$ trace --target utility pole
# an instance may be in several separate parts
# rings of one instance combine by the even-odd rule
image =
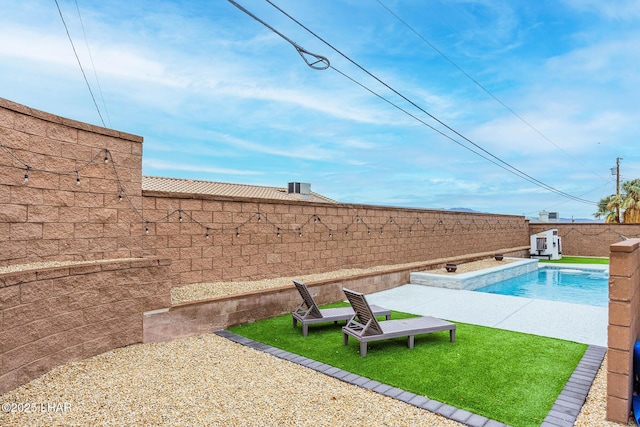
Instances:
[[[617,198],[619,201],[620,191],[620,160],[623,160],[619,157],[617,157],[616,160],[616,192]],[[616,207],[616,218],[618,223],[621,223],[620,212],[620,208],[619,203]]]

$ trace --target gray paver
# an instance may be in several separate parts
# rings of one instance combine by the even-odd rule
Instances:
[[[389,388],[391,389],[386,390],[383,394],[389,397],[394,397],[394,398],[404,392],[404,390],[394,387]]]
[[[352,380],[352,384],[360,386],[364,386],[362,385],[365,384],[371,381],[369,378],[358,376],[353,382]]]
[[[468,426],[473,427],[485,427],[489,420],[485,417],[476,414],[472,414],[465,422]]]
[[[416,394],[411,392],[403,391],[402,393],[397,396],[396,395],[396,399],[407,403],[415,397],[416,397]]]
[[[458,409],[452,414],[451,414],[450,418],[454,420],[462,423],[466,423],[467,420],[471,417],[472,413],[465,410],[459,409]]]
[[[350,374],[342,378],[342,380],[346,382],[353,383],[356,379],[360,378],[360,376],[352,373],[348,373]]]
[[[503,423],[433,400],[336,368],[326,364],[275,348],[223,330],[214,332],[215,334],[241,344],[267,352],[283,359],[309,367],[326,374],[405,402],[466,424],[473,427],[508,427]],[[592,342],[540,427],[572,427],[576,417],[583,405],[594,378],[600,367],[607,350],[605,346],[597,345]],[[384,291],[367,298],[369,302],[397,310],[411,312],[415,314],[428,314],[456,321],[455,317],[443,315],[437,316],[437,313],[424,313],[414,310],[395,307],[384,303],[385,299],[377,299],[377,294],[384,294],[390,291]],[[606,343],[606,326],[594,331],[589,337],[601,337],[594,340]],[[455,300],[455,312],[465,312],[460,305],[460,300]],[[581,317],[572,312],[573,319],[568,319],[567,322],[581,322]],[[415,304],[416,298],[395,298]],[[567,324],[563,324],[562,327],[563,333],[567,333]],[[546,335],[538,331],[522,331],[542,335]],[[499,322],[504,329],[509,329],[505,323]],[[511,317],[513,322],[514,313],[508,313],[507,317]],[[519,314],[526,313],[527,310],[520,310]],[[430,302],[429,298],[425,298],[425,303]],[[587,310],[587,315],[595,312]],[[537,301],[538,306],[545,303]],[[604,339],[601,335],[604,328]]]
[[[423,408],[432,412],[436,412],[439,408],[443,406],[443,403],[440,402],[435,400],[430,400],[421,406]]]
[[[422,407],[425,403],[429,401],[429,399],[423,396],[417,395],[414,396],[414,397],[407,402],[408,403],[414,406],[418,407]]]
[[[381,385],[381,383],[377,381],[373,380],[371,380],[367,382],[363,384],[362,383],[362,387],[370,390],[373,390],[377,387]]]
[[[375,391],[379,393],[384,394],[384,392],[392,388],[391,386],[383,383],[381,383],[381,384],[373,389],[373,391]]]
[[[438,413],[448,418],[450,418],[453,413],[458,410],[458,409],[452,406],[445,404],[441,405],[436,411]]]

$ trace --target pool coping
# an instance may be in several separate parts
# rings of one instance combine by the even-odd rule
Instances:
[[[495,266],[459,274],[451,275],[432,273],[421,271],[410,273],[410,284],[437,287],[458,290],[475,290],[479,288],[491,285],[500,281],[504,280],[527,273],[538,270],[539,263],[537,259],[505,258],[512,261],[509,263]]]
[[[267,353],[279,358],[284,359],[340,380],[429,411],[450,419],[472,427],[509,427],[504,423],[410,392],[337,368],[327,364],[238,335],[227,330],[220,330],[213,333],[234,342]],[[587,398],[588,393],[606,354],[607,348],[590,344],[547,415],[539,427],[572,427]]]
[[[541,263],[536,259],[506,258],[513,261],[510,263],[454,275],[449,275],[419,271],[410,273],[410,284],[424,286],[428,286],[456,290],[463,290],[474,291],[514,277],[536,271],[545,270],[577,270],[595,272],[609,275],[609,266],[605,264],[563,264]]]

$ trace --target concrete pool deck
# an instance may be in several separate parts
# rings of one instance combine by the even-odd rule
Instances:
[[[408,284],[399,287],[367,295],[367,302],[390,309],[420,315],[427,315],[449,320],[527,333],[605,347],[607,346],[608,308],[484,293],[471,291]]]

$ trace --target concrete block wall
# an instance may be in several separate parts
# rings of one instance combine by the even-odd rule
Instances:
[[[563,256],[580,256],[609,257],[610,245],[623,240],[623,236],[630,238],[635,238],[640,237],[640,225],[636,224],[616,224],[594,223],[531,223],[529,226],[531,235],[554,228],[558,230],[558,234],[562,239]]]
[[[143,312],[170,306],[170,288],[175,285],[170,270],[170,259],[149,259],[101,261],[0,274],[0,394],[40,376],[56,366],[82,359],[119,347],[143,341]]]
[[[168,309],[144,314],[144,342],[160,342],[212,332],[236,325],[264,319],[292,311],[302,301],[299,293],[293,285],[283,287],[246,293],[175,305]],[[341,289],[345,287],[367,293],[371,293],[408,283],[410,269],[399,269],[373,273],[332,280],[326,280],[307,284],[319,305],[346,299]]]
[[[633,391],[633,350],[635,342],[640,338],[640,239],[631,239],[611,245],[610,260],[609,306],[608,347],[607,398],[607,419],[625,424],[628,422]]]
[[[147,218],[160,219],[149,224],[149,233],[143,237],[146,253],[173,259],[175,269],[184,284],[212,281],[255,280],[263,278],[329,271],[346,268],[356,268],[407,263],[488,251],[498,251],[502,248],[528,245],[528,224],[523,217],[503,215],[475,214],[417,209],[408,209],[346,204],[328,205],[324,203],[271,201],[151,192],[143,192],[144,211]]]
[[[0,266],[12,265],[45,260],[90,260],[140,256],[142,230],[133,206],[141,209],[141,172],[142,138],[137,136],[81,123],[29,108],[0,98]]]
[[[236,325],[260,320],[290,312],[301,303],[301,297],[294,286],[291,284],[283,287],[239,294],[173,305],[169,308],[145,313],[144,320],[144,342],[162,342],[212,332]],[[326,304],[345,300],[343,287],[369,294],[409,283],[410,272],[444,265],[447,262],[466,262],[489,257],[493,254],[485,252],[450,258],[436,259],[428,262],[415,264],[410,267],[393,267],[365,274],[361,274],[307,283],[317,304]],[[527,247],[504,248],[504,255],[522,257],[529,251]]]

